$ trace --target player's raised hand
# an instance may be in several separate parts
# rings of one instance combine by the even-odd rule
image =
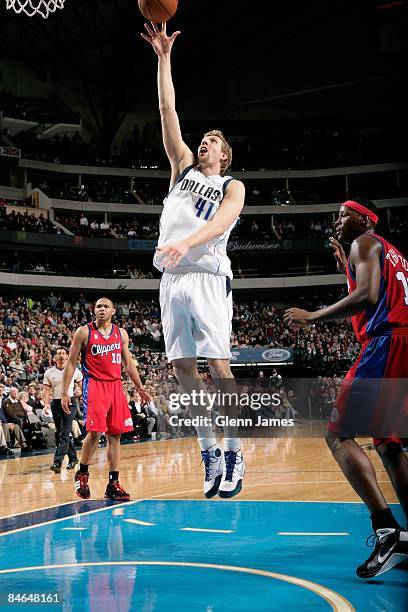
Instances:
[[[162,23],[160,28],[154,23],[150,22],[150,25],[146,23],[144,24],[147,34],[141,32],[141,37],[149,43],[150,43],[158,57],[162,57],[168,55],[170,55],[173,44],[176,38],[181,32],[179,31],[174,32],[171,36],[167,36],[166,29],[166,22]]]
[[[336,260],[337,264],[337,269],[341,272],[346,273],[347,265],[347,258],[344,250],[342,246],[338,240],[333,237],[329,237],[330,246],[334,252],[334,256]]]
[[[288,325],[297,324],[303,326],[309,325],[312,321],[311,317],[312,313],[308,311],[302,309],[296,308],[290,308],[285,311],[284,316],[284,322]]]

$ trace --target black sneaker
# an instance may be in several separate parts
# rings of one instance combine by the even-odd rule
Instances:
[[[74,478],[75,491],[78,496],[83,499],[89,499],[91,494],[88,484],[89,477],[89,473],[81,473],[80,471],[76,471]]]
[[[56,473],[60,473],[61,471],[61,464],[59,462],[55,462],[50,466],[50,470],[51,470]]]
[[[74,469],[77,464],[78,464],[78,460],[77,459],[73,461],[71,461],[66,465],[66,469],[69,470]]]
[[[130,496],[123,488],[117,480],[112,483],[108,483],[105,493],[105,498],[110,499],[117,501],[130,501]]]
[[[382,528],[367,539],[367,545],[374,546],[374,550],[368,559],[360,566],[356,570],[357,576],[361,578],[372,578],[387,571],[402,561],[408,558],[408,531],[391,528]],[[371,538],[373,538],[371,545],[369,542]]]

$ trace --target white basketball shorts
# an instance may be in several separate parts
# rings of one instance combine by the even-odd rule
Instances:
[[[199,357],[219,359],[231,359],[230,340],[232,325],[232,295],[229,277],[199,272],[189,272],[182,274],[174,274],[165,272],[162,277],[160,285],[160,301],[162,325],[167,357],[169,361],[182,358],[192,358]]]

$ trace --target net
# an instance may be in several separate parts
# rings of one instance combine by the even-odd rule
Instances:
[[[42,16],[46,20],[50,14],[55,12],[58,9],[63,9],[65,0],[6,0],[6,8],[14,10],[17,14],[24,13],[28,16],[31,17],[37,14]]]

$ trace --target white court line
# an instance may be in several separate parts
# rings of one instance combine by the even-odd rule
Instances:
[[[347,532],[346,532],[277,532],[277,535],[288,536],[347,536],[351,534]]]
[[[65,527],[67,528],[63,528],[62,530],[66,530],[79,531],[87,530],[87,528],[81,527]]]
[[[153,526],[156,524],[152,523],[143,521],[135,519],[122,519],[126,522],[135,524],[143,526]]]
[[[118,508],[117,508],[112,511],[112,516],[122,516],[124,513],[124,508],[122,507]]]
[[[235,531],[231,530],[225,530],[211,529],[193,528],[185,527],[187,528],[183,528],[179,529],[182,531],[199,532],[218,533],[232,533]]]

